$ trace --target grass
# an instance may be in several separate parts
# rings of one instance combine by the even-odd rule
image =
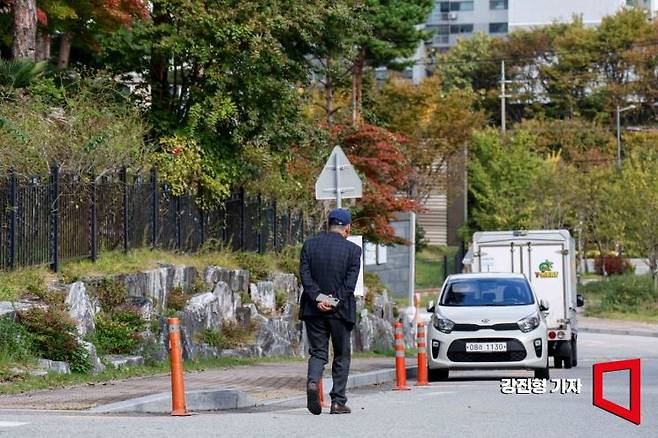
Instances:
[[[422,289],[439,288],[443,284],[444,256],[447,256],[449,265],[454,263],[453,259],[457,249],[456,247],[436,246],[430,246],[421,251],[416,254],[416,274],[415,285],[416,289]]]
[[[658,293],[653,290],[651,275],[639,276],[631,274],[610,277],[606,280],[596,281],[579,287],[578,292],[583,294],[586,300],[585,312],[587,316],[612,319],[618,319],[649,322],[658,322]]]
[[[27,293],[38,296],[43,296],[47,291],[48,283],[56,277],[46,267],[34,267],[10,271],[0,271],[0,301],[14,301],[20,298]]]
[[[12,377],[16,380],[10,380],[11,376],[0,374],[0,380],[7,382],[0,385],[0,394],[14,394],[46,389],[62,388],[86,384],[92,384],[128,378],[169,374],[169,364],[165,362],[156,365],[127,368],[109,369],[96,375],[86,374],[68,374],[64,375],[50,374],[44,377],[30,376]],[[210,358],[193,361],[185,361],[184,368],[188,372],[227,368],[238,366],[246,366],[264,363],[273,363],[303,361],[303,358],[293,357],[267,357],[263,358]]]

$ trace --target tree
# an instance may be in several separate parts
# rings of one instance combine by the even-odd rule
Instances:
[[[391,79],[374,95],[368,113],[369,120],[406,137],[406,141],[402,145],[405,155],[418,174],[414,181],[414,198],[422,203],[437,186],[445,186],[448,175],[445,171],[448,160],[463,152],[463,148],[469,144],[474,127],[482,126],[484,119],[483,113],[472,109],[475,104],[476,94],[469,89],[452,89],[444,92],[442,80],[437,74],[416,85],[407,80]]]
[[[13,0],[14,25],[13,30],[12,55],[14,60],[35,60],[37,20],[37,11],[36,0]]]
[[[424,23],[434,4],[432,0],[366,0],[362,3],[358,1],[360,13],[368,31],[360,34],[357,39],[357,48],[352,66],[352,125],[357,128],[361,121],[361,112],[363,89],[363,79],[365,66],[393,68],[398,69],[408,64],[403,60],[411,57],[422,42],[427,39],[428,33],[419,28],[420,23]]]

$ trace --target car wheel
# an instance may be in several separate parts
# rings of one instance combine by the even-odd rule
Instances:
[[[449,370],[447,369],[429,369],[428,367],[428,379],[430,382],[434,381],[438,381],[447,380],[449,376]]]
[[[548,359],[547,361],[547,365],[545,368],[535,369],[534,372],[534,378],[539,379],[546,379],[546,380],[550,379],[550,375],[548,363]]]

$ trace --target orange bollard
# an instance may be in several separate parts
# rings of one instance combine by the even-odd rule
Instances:
[[[330,406],[329,404],[325,402],[324,394],[323,381],[324,379],[321,377],[319,381],[318,389],[321,407],[325,408]]]
[[[190,415],[186,409],[182,357],[179,318],[168,318],[169,336],[169,342],[171,366],[172,403],[172,416],[185,416]]]
[[[396,383],[394,390],[410,390],[406,383],[406,376],[405,349],[403,335],[402,323],[398,322],[395,325],[395,335],[394,333],[395,348],[396,381]]]
[[[428,385],[427,355],[426,348],[426,342],[425,325],[422,321],[417,324],[417,333],[416,337],[417,345],[417,357],[418,361],[417,376],[417,381],[416,386],[424,386]]]

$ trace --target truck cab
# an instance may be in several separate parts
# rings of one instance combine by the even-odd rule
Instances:
[[[576,308],[583,305],[582,297],[577,294],[576,251],[575,241],[567,230],[529,230],[527,231],[494,231],[476,232],[473,237],[473,243],[464,261],[467,270],[474,272],[482,272],[519,273],[525,275],[538,298],[547,302],[550,306],[545,313],[548,329],[548,352],[554,359],[554,364],[556,368],[577,366],[577,347],[578,329]]]

